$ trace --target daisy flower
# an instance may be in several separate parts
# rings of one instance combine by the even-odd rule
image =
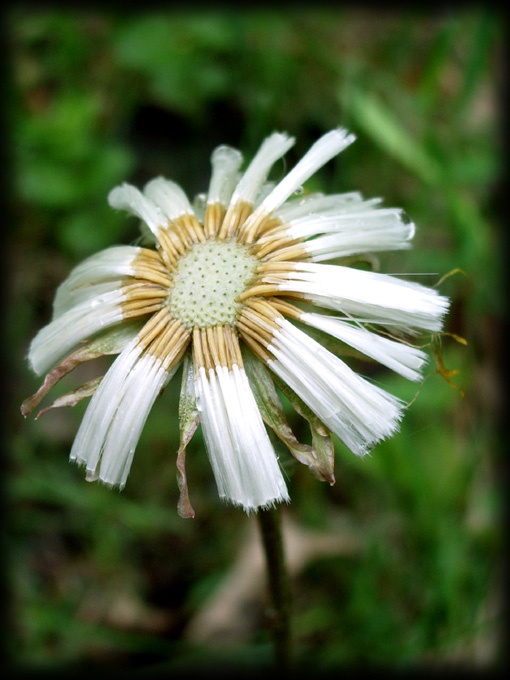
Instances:
[[[379,199],[366,199],[356,192],[329,195],[303,192],[302,185],[316,171],[354,141],[354,135],[339,127],[322,136],[286,176],[274,184],[267,180],[272,167],[296,141],[283,132],[269,135],[243,173],[241,152],[225,145],[212,151],[209,190],[191,205],[181,187],[162,176],[147,183],[142,192],[128,183],[115,188],[109,195],[110,206],[139,217],[149,237],[146,246],[114,246],[93,255],[77,266],[57,290],[51,322],[35,336],[28,353],[29,362],[36,374],[49,373],[39,391],[23,403],[22,412],[27,416],[57,381],[80,363],[106,354],[118,355],[102,379],[95,380],[56,400],[51,407],[70,405],[92,396],[69,454],[71,459],[86,468],[87,479],[124,487],[139,437],[155,400],[181,366],[180,427],[181,443],[177,457],[180,514],[192,517],[185,468],[185,447],[200,424],[220,498],[251,512],[289,501],[287,486],[269,434],[271,430],[319,479],[334,483],[332,432],[355,454],[362,457],[379,442],[397,431],[404,403],[352,369],[339,355],[356,353],[380,363],[408,379],[419,381],[427,356],[410,341],[421,332],[439,333],[449,302],[433,289],[389,275],[346,266],[354,256],[409,247],[416,228],[401,209],[381,207]],[[276,386],[311,424],[312,445],[299,444],[286,422]]]

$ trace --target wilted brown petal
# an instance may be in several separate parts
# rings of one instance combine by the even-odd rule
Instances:
[[[57,398],[52,404],[39,412],[36,417],[36,420],[51,409],[65,407],[72,407],[84,399],[92,396],[97,388],[102,379],[102,376],[89,381],[78,388]]]
[[[331,485],[335,484],[334,467],[334,448],[330,431],[322,422],[285,383],[275,378],[275,382],[289,400],[296,412],[308,421],[310,427],[312,438],[312,443],[311,456],[306,460],[301,461],[308,465],[309,469],[315,477],[321,481],[326,481]]]
[[[333,446],[329,432],[325,427],[299,399],[299,407],[290,399],[297,412],[309,421],[312,434],[312,447],[302,443],[297,440],[287,421],[271,375],[264,365],[250,353],[244,352],[243,358],[252,389],[263,419],[299,462],[308,466],[310,470],[319,480],[334,484],[333,463]],[[294,400],[298,398],[294,394]]]

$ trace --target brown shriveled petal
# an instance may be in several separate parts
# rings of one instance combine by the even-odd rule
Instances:
[[[187,479],[185,467],[185,458],[186,448],[189,442],[192,438],[199,424],[199,416],[196,404],[194,389],[194,371],[192,362],[189,353],[185,357],[184,362],[179,407],[180,446],[178,451],[176,464],[177,468],[177,481],[180,494],[177,507],[178,513],[182,518],[194,518],[195,512],[190,502],[187,484]]]
[[[21,406],[21,413],[25,418],[29,416],[54,385],[81,363],[102,356],[102,352],[90,352],[87,347],[78,350],[64,359],[61,363],[47,374],[41,386],[36,393],[24,400]],[[44,412],[40,412],[40,415]]]
[[[307,464],[312,474],[321,481],[326,481],[331,485],[335,485],[334,466],[334,448],[330,431],[315,414],[306,405],[285,382],[274,376],[273,378],[275,383],[282,392],[289,400],[296,412],[308,421],[310,427],[312,438],[312,451],[313,455],[311,459],[300,461]]]
[[[78,403],[84,399],[92,396],[102,380],[102,376],[87,382],[78,388],[57,398],[51,405],[43,409],[36,415],[36,419],[39,418],[51,409],[65,407],[73,407]]]
[[[24,400],[21,406],[21,412],[24,417],[28,417],[54,385],[81,363],[98,358],[105,355],[118,354],[130,338],[136,334],[140,327],[140,322],[129,322],[121,327],[112,329],[99,337],[92,340],[86,341],[47,374],[41,386],[36,393]]]
[[[198,424],[198,420],[194,430],[189,432],[189,436],[186,440],[182,441],[177,454],[176,467],[177,465],[177,481],[180,494],[177,506],[177,509],[179,516],[185,519],[193,519],[195,516],[195,512],[190,502],[187,481],[185,466],[185,458],[186,448],[194,433]]]

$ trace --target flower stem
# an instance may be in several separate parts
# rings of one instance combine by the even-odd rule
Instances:
[[[288,576],[286,568],[282,537],[280,509],[259,510],[257,515],[265,553],[268,579],[268,585],[272,603],[272,608],[269,612],[268,617],[274,644],[275,661],[277,669],[284,672],[289,671],[291,663],[290,597],[290,592]]]

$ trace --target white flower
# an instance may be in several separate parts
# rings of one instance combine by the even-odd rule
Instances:
[[[109,195],[110,205],[139,217],[151,232],[156,248],[125,246],[110,247],[79,264],[57,290],[52,321],[34,337],[28,359],[38,375],[50,370],[40,391],[24,403],[23,414],[28,415],[56,381],[80,362],[105,354],[119,354],[99,385],[85,386],[55,403],[71,405],[93,394],[72,448],[71,459],[86,467],[88,478],[123,488],[129,472],[135,448],[153,403],[180,366],[184,364],[181,394],[181,444],[177,462],[181,492],[180,513],[191,517],[184,465],[184,448],[200,422],[220,497],[250,512],[290,500],[279,462],[266,429],[266,424],[317,477],[334,483],[331,431],[359,456],[396,431],[402,415],[402,402],[357,373],[312,336],[324,334],[412,380],[419,380],[427,356],[409,341],[420,332],[440,332],[449,301],[432,289],[391,276],[326,262],[371,252],[408,248],[416,228],[400,209],[380,207],[380,199],[365,199],[357,192],[330,195],[302,193],[302,184],[325,163],[353,142],[355,136],[340,128],[325,134],[276,186],[267,181],[272,165],[294,145],[294,139],[279,132],[268,137],[243,174],[241,152],[223,145],[212,152],[212,178],[201,211],[193,209],[181,187],[160,177],[149,182],[142,192],[127,183],[115,188]],[[311,424],[314,443],[311,447],[297,442],[286,424],[273,380]]]

